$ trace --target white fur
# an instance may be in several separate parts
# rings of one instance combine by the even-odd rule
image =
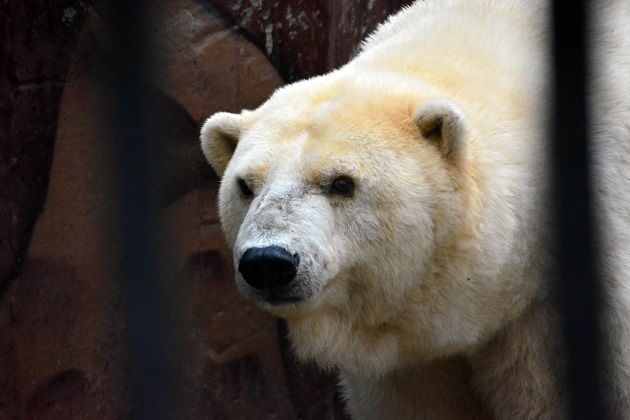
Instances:
[[[237,263],[247,248],[277,245],[301,256],[297,277],[284,292],[302,301],[283,305],[269,300],[269,295],[251,287],[237,273],[237,283],[244,295],[265,309],[286,318],[296,354],[325,368],[339,369],[349,410],[355,419],[410,418],[562,418],[566,413],[565,396],[558,382],[562,365],[557,317],[548,295],[552,279],[548,176],[548,141],[549,9],[545,1],[420,0],[393,17],[365,42],[359,56],[337,71],[282,88],[257,110],[211,118],[202,131],[202,147],[212,165],[223,175],[219,201],[223,227]],[[605,280],[609,297],[605,325],[616,339],[609,342],[610,404],[624,418],[630,417],[630,110],[630,2],[611,1],[593,8],[592,120]],[[330,194],[330,184],[340,175],[352,177],[356,188],[351,198]],[[254,197],[243,197],[237,179],[246,180]]]

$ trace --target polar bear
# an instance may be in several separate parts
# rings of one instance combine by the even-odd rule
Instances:
[[[281,88],[259,108],[238,114],[216,113],[205,122],[201,135],[202,152],[222,179],[219,195],[219,211],[226,238],[233,251],[237,286],[244,296],[266,310],[286,320],[296,354],[325,368],[338,370],[349,413],[356,419],[563,418],[567,413],[566,395],[560,383],[562,360],[558,317],[551,301],[552,263],[548,147],[549,5],[544,1],[438,0],[417,2],[393,16],[365,41],[358,55],[346,65],[330,73]],[[630,418],[630,162],[630,2],[599,2],[593,14],[592,110],[599,221],[602,225],[603,267],[609,299],[604,326],[619,339],[610,345],[609,397],[616,414]]]

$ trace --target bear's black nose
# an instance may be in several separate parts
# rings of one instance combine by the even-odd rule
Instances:
[[[286,250],[278,246],[270,246],[261,248],[255,247],[247,249],[240,259],[238,269],[247,283],[257,289],[265,289],[275,286],[283,286],[288,284],[296,277],[299,260],[298,254],[291,254]]]

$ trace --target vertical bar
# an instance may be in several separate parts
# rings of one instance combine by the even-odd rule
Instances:
[[[571,407],[571,419],[599,419],[605,417],[602,397],[601,376],[599,314],[601,294],[596,276],[589,161],[587,132],[588,118],[586,107],[586,24],[586,5],[584,0],[556,0],[554,4],[553,15],[554,33],[553,44],[555,80],[554,129],[555,142],[553,147],[554,181],[558,258],[558,302],[562,317],[565,353],[567,357],[567,386]]]
[[[113,46],[109,79],[111,114],[108,121],[113,125],[112,135],[121,175],[121,209],[124,255],[122,274],[128,376],[132,418],[157,420],[183,417],[178,403],[182,400],[179,390],[181,365],[174,316],[172,286],[164,276],[161,263],[165,259],[163,244],[158,241],[163,237],[158,230],[158,198],[154,192],[157,176],[154,172],[160,148],[156,142],[157,135],[152,128],[160,117],[160,112],[151,99],[152,57],[148,35],[148,25],[151,14],[146,1],[109,0],[106,19],[110,21]]]

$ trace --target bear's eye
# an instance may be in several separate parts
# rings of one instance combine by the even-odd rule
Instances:
[[[353,181],[350,177],[346,176],[338,176],[332,183],[329,190],[329,194],[339,195],[349,197],[354,193],[355,186]]]
[[[248,185],[246,181],[241,178],[239,178],[237,182],[242,193],[245,197],[251,197],[253,194],[253,192]]]

